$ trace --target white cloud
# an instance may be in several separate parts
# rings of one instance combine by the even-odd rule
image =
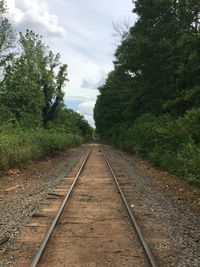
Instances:
[[[85,101],[78,105],[78,108],[81,113],[85,115],[91,115],[93,114],[93,110],[95,103],[95,101]]]
[[[95,123],[94,122],[93,115],[83,115],[81,111],[77,110],[75,111],[82,115],[84,116],[84,117],[88,122],[91,126],[95,128]]]
[[[66,102],[68,108],[71,108],[75,110],[86,118],[86,119],[94,128],[93,111],[94,107],[96,98],[96,95],[95,97],[91,96],[88,96],[88,97],[84,95],[79,95],[75,96],[69,96]]]
[[[24,31],[28,29],[38,32],[46,37],[62,37],[66,36],[66,31],[64,27],[59,25],[58,21],[58,17],[54,14],[50,13],[49,10],[48,5],[46,0],[41,1],[37,0],[22,0],[19,5],[19,0],[8,0],[7,3],[11,19],[13,22],[15,28],[20,31]]]
[[[93,116],[94,115],[85,115],[85,117],[84,115],[85,119],[89,122],[91,126],[95,127]]]
[[[65,100],[72,101],[82,103],[88,101],[92,101],[92,100],[94,101],[96,97],[90,96],[88,96],[88,97],[82,94],[78,94],[80,95],[74,95],[70,96]]]
[[[89,80],[84,78],[81,85],[82,88],[91,89],[89,88],[93,89],[94,88],[93,83],[93,82]]]
[[[88,78],[89,79],[84,78],[82,81],[81,87],[87,89],[97,89],[102,85],[105,83],[107,77],[107,73],[106,72],[102,70],[101,73],[100,78],[96,78],[96,80],[92,80]]]

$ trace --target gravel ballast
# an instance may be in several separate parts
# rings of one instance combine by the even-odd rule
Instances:
[[[186,199],[181,197],[177,197],[178,193],[174,197],[173,193],[166,192],[162,189],[169,186],[162,183],[162,187],[159,186],[154,176],[146,174],[142,169],[138,168],[138,161],[135,161],[133,156],[127,159],[126,154],[108,146],[104,146],[104,148],[116,173],[120,170],[126,176],[127,176],[132,186],[135,202],[138,209],[139,213],[135,213],[142,225],[144,220],[152,220],[152,227],[151,231],[160,236],[160,237],[167,236],[166,240],[158,250],[160,250],[161,266],[192,267],[196,267],[200,266],[200,214],[199,205],[196,206],[194,210],[191,204],[190,199]],[[168,249],[170,251],[165,260],[165,264],[163,266],[162,261],[164,258],[164,251]],[[181,195],[182,187],[182,183],[180,180],[180,184],[176,184],[179,189]],[[154,229],[154,225],[159,225],[159,230]]]

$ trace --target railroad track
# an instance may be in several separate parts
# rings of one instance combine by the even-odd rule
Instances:
[[[99,145],[94,145],[87,153],[80,168],[77,173],[53,221],[40,245],[39,249],[32,262],[30,267],[43,266],[134,266],[138,267],[142,266],[147,266],[156,267],[157,265],[153,255],[146,241],[133,212],[127,201],[124,193],[113,170],[106,154]],[[120,192],[121,200],[119,197]]]

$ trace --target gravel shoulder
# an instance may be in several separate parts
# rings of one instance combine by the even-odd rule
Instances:
[[[128,177],[129,182],[132,186],[131,195],[129,192],[129,203],[134,210],[139,223],[143,229],[147,239],[150,243],[157,258],[159,266],[194,267],[200,266],[200,192],[199,188],[192,186],[177,178],[154,168],[149,164],[132,155],[120,151],[108,146],[103,146],[113,167],[117,175],[121,176],[120,180],[123,184],[124,177]]]
[[[24,170],[19,170],[17,169],[8,171],[8,172],[0,177],[0,243],[6,243],[4,244],[0,244],[0,255],[4,250],[5,248],[12,244],[15,236],[18,235],[18,229],[30,219],[35,212],[39,209],[39,205],[42,199],[46,196],[48,192],[52,192],[56,185],[61,181],[63,177],[67,175],[74,165],[75,166],[88,149],[88,145],[83,145],[76,148],[72,148],[52,158],[36,163],[31,164]]]

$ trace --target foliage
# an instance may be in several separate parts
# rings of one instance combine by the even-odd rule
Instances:
[[[8,134],[0,133],[0,170],[16,167],[24,166],[31,161],[43,159],[48,156],[52,156],[59,152],[64,150],[75,145],[80,145],[83,139],[78,135],[68,133],[49,130],[49,131],[42,129],[38,129],[34,131],[21,131],[13,132]]]
[[[141,0],[134,0],[134,11],[138,17],[137,21],[123,37],[115,53],[114,70],[110,73],[104,85],[99,88],[100,94],[95,105],[94,114],[97,134],[105,141],[143,156],[158,166],[175,174],[179,175],[192,182],[200,183],[199,174],[199,156],[200,140],[199,136],[200,110],[200,38],[200,2],[196,0],[177,0],[161,1],[153,0],[149,1]]]
[[[54,55],[43,43],[41,37],[31,31],[27,31],[25,35],[20,34],[20,39],[21,53],[19,57],[13,59],[12,64],[9,64],[6,69],[6,73],[2,83],[0,98],[2,105],[12,112],[15,119],[24,121],[24,116],[29,118],[31,114],[34,122],[42,124],[46,127],[49,121],[53,121],[64,106],[63,98],[64,96],[62,89],[67,79],[67,64],[62,65],[59,60],[59,54]],[[28,125],[31,120],[27,120]],[[56,67],[59,71],[55,71]],[[35,119],[33,116],[34,113]]]
[[[6,109],[12,114],[13,118],[20,122],[23,121],[23,125],[25,122],[28,126],[32,125],[33,127],[41,124],[42,116],[42,110],[44,103],[43,96],[39,86],[34,80],[30,79],[26,75],[26,70],[27,72],[26,66],[20,57],[12,67],[7,67],[6,75],[2,84],[1,91],[0,99],[1,103],[0,105]]]
[[[48,122],[54,119],[57,115],[61,109],[63,105],[63,100],[64,94],[62,89],[68,79],[67,78],[67,64],[60,64],[60,55],[58,54],[54,55],[42,42],[42,38],[33,32],[27,30],[26,35],[20,34],[20,41],[22,49],[22,53],[21,57],[24,65],[27,69],[28,80],[29,79],[37,84],[41,91],[43,96],[44,103],[42,111],[43,121],[45,127],[48,123]],[[55,70],[58,69],[58,72]]]
[[[65,132],[70,133],[75,133],[73,134],[79,135],[83,137],[84,141],[87,141],[93,138],[93,129],[84,118],[83,116],[76,112],[70,109],[65,109],[64,107],[59,113],[56,119],[52,122],[48,124],[48,128],[54,129],[58,129]]]
[[[24,165],[33,160],[38,160],[55,154],[71,146],[79,144],[92,138],[93,130],[83,116],[74,111],[67,109],[64,104],[64,94],[63,89],[68,80],[67,75],[67,65],[60,62],[60,55],[52,52],[43,42],[42,37],[37,35],[33,31],[27,30],[25,34],[19,33],[19,39],[15,46],[16,37],[14,33],[11,25],[5,14],[6,10],[5,5],[5,1],[0,0],[0,169],[4,169]],[[11,50],[15,48],[14,52]]]
[[[5,2],[4,0],[0,0],[0,68],[4,67],[9,60],[11,59],[12,55],[12,54],[10,51],[13,46],[15,39],[15,35],[13,30],[9,21],[6,17],[5,15],[6,11],[6,7]]]

